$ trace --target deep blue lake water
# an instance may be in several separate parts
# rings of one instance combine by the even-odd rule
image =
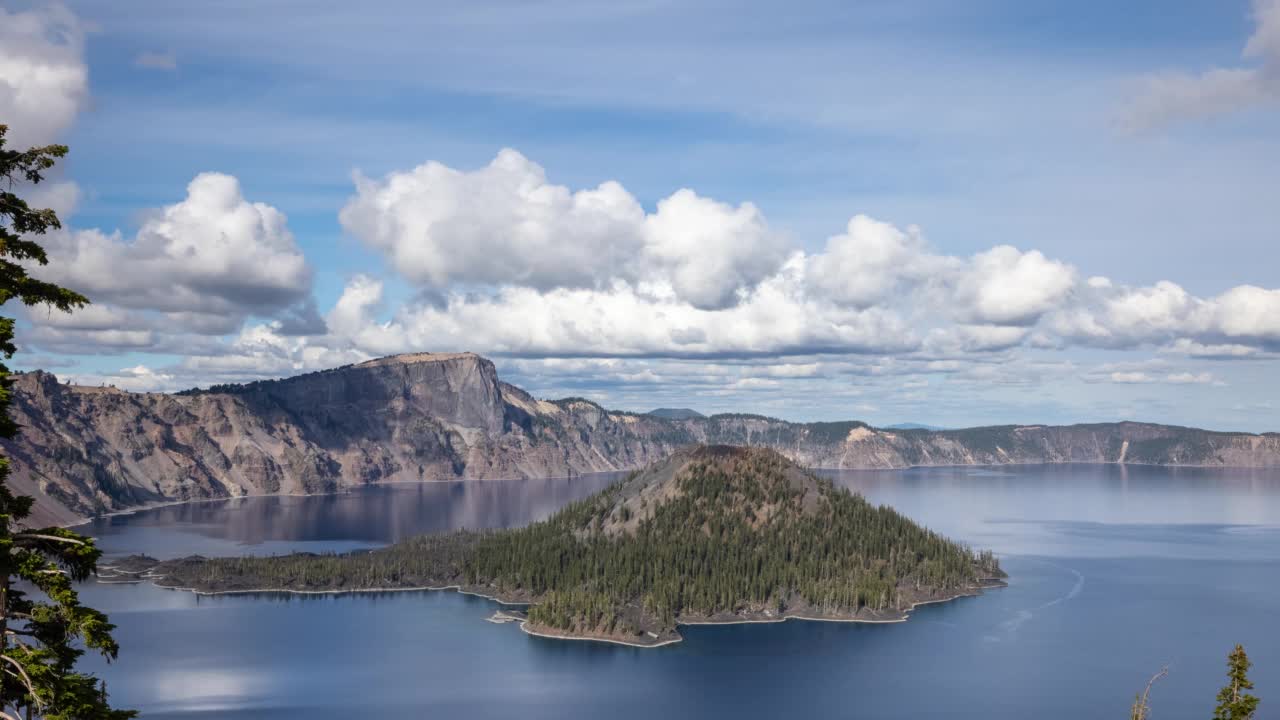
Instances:
[[[329,596],[199,596],[142,585],[85,585],[85,601],[110,613],[123,651],[115,664],[91,661],[119,705],[141,708],[145,718],[611,718],[1020,718],[1065,719],[1125,717],[1134,693],[1164,664],[1171,673],[1154,691],[1153,716],[1159,720],[1210,717],[1229,648],[1242,641],[1252,657],[1262,717],[1280,716],[1280,473],[1076,465],[828,473],[838,481],[957,539],[997,551],[1011,576],[1010,587],[975,598],[919,608],[908,623],[881,625],[798,622],[681,629],[686,642],[657,650],[532,638],[514,626],[484,623],[495,603],[447,591]],[[172,507],[101,520],[88,528],[109,554],[241,554],[370,547],[429,530],[522,525],[609,483],[610,475],[566,479],[387,486],[329,497],[263,498]]]

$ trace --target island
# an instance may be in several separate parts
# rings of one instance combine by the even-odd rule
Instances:
[[[709,623],[774,622],[790,619],[865,622],[902,622],[916,605],[978,594],[985,588],[1001,586],[1005,575],[992,551],[975,551],[918,525],[887,506],[879,506],[804,469],[771,449],[724,446],[688,446],[541,521],[518,529],[455,532],[415,537],[384,548],[340,554],[298,553],[273,557],[190,558],[162,561],[134,555],[106,568],[112,579],[146,578],[162,586],[204,593],[291,592],[317,593],[452,588],[528,609],[507,611],[491,620],[518,621],[527,633],[558,638],[599,640],[649,647],[680,641],[678,626]]]

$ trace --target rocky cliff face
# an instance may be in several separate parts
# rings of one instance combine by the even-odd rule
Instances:
[[[729,415],[675,419],[608,411],[584,399],[544,401],[499,380],[491,361],[467,353],[402,355],[292,378],[183,394],[134,394],[115,389],[68,386],[43,371],[18,376],[14,391],[16,419],[25,427],[19,438],[3,447],[13,460],[15,487],[37,497],[37,521],[68,522],[92,514],[158,503],[266,494],[318,493],[375,482],[556,476],[632,468],[660,459],[689,443],[772,446],[804,466],[837,468],[891,468],[918,465],[987,464],[1050,462],[1113,462],[1229,466],[1280,467],[1280,435],[1222,433],[1138,423],[1068,426],[1009,426],[950,431],[880,431],[858,422],[797,424],[759,416]]]

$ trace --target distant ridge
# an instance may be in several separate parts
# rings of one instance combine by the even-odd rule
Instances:
[[[12,414],[24,430],[17,439],[0,443],[11,460],[13,489],[37,498],[32,523],[67,523],[98,514],[168,503],[256,495],[323,493],[374,483],[469,478],[557,477],[636,468],[665,458],[683,446],[705,444],[769,447],[804,467],[889,469],[916,466],[1052,463],[1097,463],[1280,468],[1280,434],[1231,433],[1135,422],[1070,425],[1012,425],[936,431],[874,428],[861,421],[799,423],[742,413],[676,419],[609,410],[581,397],[547,401],[500,380],[492,362],[472,353],[415,353],[289,377],[178,394],[132,393],[113,388],[65,385],[47,371],[14,376]]]
[[[706,416],[693,409],[685,408],[658,408],[647,413],[648,415],[665,419],[674,420],[704,419]]]
[[[912,430],[943,431],[949,429],[947,428],[911,422],[901,423],[885,426],[884,429],[897,430]]]

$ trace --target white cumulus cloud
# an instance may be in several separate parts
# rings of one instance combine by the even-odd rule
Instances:
[[[191,181],[184,200],[148,213],[133,239],[95,229],[54,231],[43,237],[50,265],[31,268],[35,276],[75,289],[88,297],[93,304],[69,314],[38,306],[24,311],[27,322],[18,336],[22,344],[47,351],[78,354],[144,352],[186,355],[238,353],[240,349],[219,339],[238,331],[249,317],[272,318],[274,331],[287,336],[325,332],[311,295],[312,270],[288,228],[285,216],[273,207],[245,200],[235,177],[205,172]]]
[[[1060,306],[1076,284],[1076,272],[1070,265],[1048,258],[1038,251],[1022,252],[1012,246],[998,246],[975,256],[958,282],[956,296],[960,303],[959,309],[977,322],[1005,325],[1024,325],[1033,323],[1046,313]]]
[[[148,215],[134,238],[127,240],[118,233],[107,234],[97,230],[68,231],[47,235],[51,264],[39,272],[42,277],[76,289],[95,301],[144,310],[242,315],[268,314],[304,299],[310,292],[312,271],[288,227],[285,215],[271,206],[245,200],[235,177],[217,173],[202,173],[190,182],[185,199]]]
[[[930,255],[918,228],[912,227],[901,230],[891,224],[862,215],[856,215],[849,222],[844,233],[828,239],[824,250],[810,261],[810,278],[814,287],[836,302],[856,307],[868,307],[885,301],[903,288],[950,271],[958,263],[953,259]]]
[[[668,279],[677,296],[702,309],[718,309],[734,304],[738,293],[748,291],[764,279],[776,273],[786,255],[787,247],[782,237],[769,229],[763,215],[755,205],[746,203],[736,207],[698,196],[694,191],[683,189],[660,201],[656,213],[645,218],[644,229],[643,272],[650,271]]]
[[[548,182],[544,169],[515,150],[505,149],[488,165],[475,171],[461,171],[433,162],[377,180],[356,175],[356,192],[339,214],[347,232],[386,254],[395,270],[412,282],[441,289],[460,284],[527,287],[539,290],[603,288],[620,278],[634,283],[655,282],[700,308],[718,308],[734,303],[738,295],[775,271],[785,256],[785,241],[769,230],[760,211],[749,203],[735,207],[682,190],[660,201],[654,214],[647,214],[638,201],[617,182],[606,182],[593,189],[575,190]]]
[[[557,287],[592,287],[618,274],[640,252],[644,211],[629,193],[612,181],[593,189],[574,192],[565,187],[548,183],[543,169],[514,150],[503,150],[489,165],[469,173],[432,162],[376,180],[356,175],[356,192],[339,214],[346,231],[387,255],[396,270],[411,281],[442,288],[454,283],[511,284],[546,289]]]
[[[88,95],[88,69],[83,59],[84,45],[84,29],[74,14],[62,5],[56,4],[28,11],[10,12],[0,6],[0,122],[8,124],[7,145],[11,150],[54,142],[71,123],[85,103]]]

